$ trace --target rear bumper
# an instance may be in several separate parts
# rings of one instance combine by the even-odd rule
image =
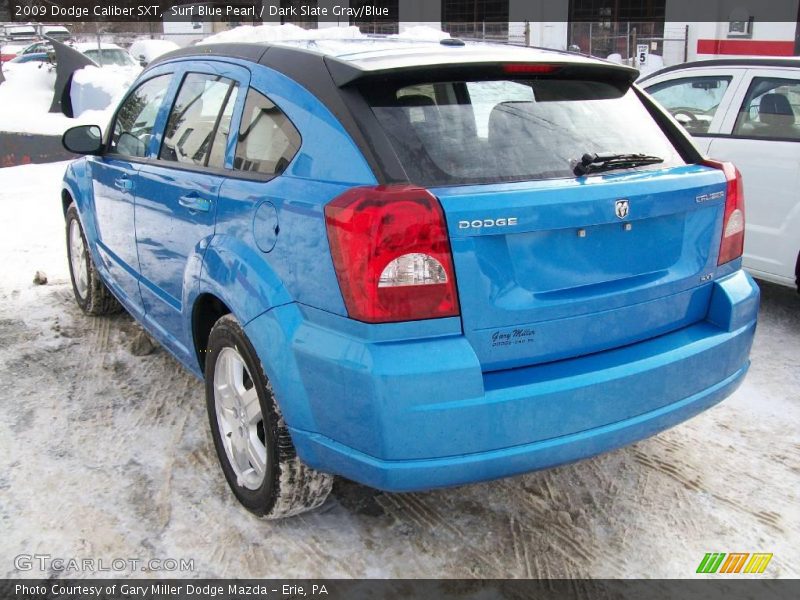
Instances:
[[[393,461],[379,460],[318,435],[293,430],[292,435],[301,456],[314,456],[314,463],[318,466],[375,488],[393,492],[412,491],[463,484],[505,477],[542,469],[586,458],[644,439],[690,418],[721,401],[733,392],[743,380],[749,363],[711,388],[688,398],[627,420],[573,434],[515,447],[480,453],[426,460]]]
[[[735,390],[747,372],[758,307],[759,289],[742,270],[714,283],[707,318],[687,328],[618,349],[531,367],[484,373],[464,336],[446,334],[421,340],[364,340],[312,322],[304,315],[295,315],[294,325],[284,338],[292,350],[282,364],[267,368],[300,457],[311,466],[389,491],[419,490],[499,478],[582,459],[645,438],[685,420],[719,402]],[[276,337],[265,339],[261,332],[276,329],[257,324],[258,319],[246,327],[257,349],[275,345]]]

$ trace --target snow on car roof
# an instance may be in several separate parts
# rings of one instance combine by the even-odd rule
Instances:
[[[267,24],[257,26],[243,25],[216,34],[200,40],[197,45],[202,45],[224,43],[272,43],[293,40],[335,39],[366,37],[356,26],[338,27],[328,27],[317,29],[305,29],[292,24],[271,25]]]
[[[306,30],[291,24],[278,25],[242,26],[206,38],[196,45],[171,52],[155,59],[150,65],[181,58],[217,56],[228,56],[294,72],[293,65],[302,54],[308,57],[315,56],[327,65],[326,73],[330,75],[337,86],[344,86],[358,79],[386,73],[422,68],[485,66],[495,69],[506,63],[552,63],[577,68],[602,69],[621,81],[632,82],[639,73],[635,69],[584,55],[557,50],[478,42],[469,42],[453,39],[440,30],[426,26],[413,27],[411,32],[391,35],[365,35],[355,26]],[[298,77],[303,78],[302,73],[294,73]]]
[[[178,44],[170,40],[152,39],[143,38],[135,40],[131,45],[129,49],[129,53],[136,58],[143,56],[148,62],[166,53],[179,48]]]
[[[431,66],[456,63],[486,63],[510,61],[523,62],[536,62],[550,60],[561,62],[592,64],[603,64],[605,61],[577,54],[555,50],[479,42],[448,41],[451,35],[436,28],[428,26],[414,26],[398,34],[380,36],[363,34],[356,26],[340,27],[331,27],[307,30],[292,24],[277,25],[240,26],[203,39],[196,46],[198,53],[213,54],[213,46],[217,44],[237,44],[278,46],[330,57],[346,63],[361,71],[375,71],[413,66]],[[183,56],[192,50],[183,50]]]
[[[24,42],[17,42],[4,44],[0,44],[0,52],[5,53],[16,53],[32,45],[32,43],[28,41]]]
[[[523,62],[538,62],[544,60],[596,63],[600,61],[579,55],[544,49],[483,42],[465,42],[459,45],[444,44],[440,41],[411,39],[386,36],[344,40],[281,41],[280,45],[318,53],[349,63],[361,70],[373,71],[396,67],[461,63],[514,61]]]
[[[304,29],[292,24],[276,25],[240,26],[208,37],[198,42],[198,46],[227,43],[252,43],[286,46],[334,57],[340,60],[363,62],[383,56],[397,56],[401,54],[418,55],[429,54],[432,50],[452,55],[458,47],[457,54],[485,54],[493,49],[507,57],[511,53],[527,52],[521,60],[532,58],[531,49],[503,44],[492,44],[481,42],[471,42],[459,45],[443,46],[441,40],[450,38],[450,34],[429,26],[414,26],[398,34],[384,35],[370,35],[362,33],[357,26]],[[415,55],[415,63],[419,65],[419,57]]]
[[[79,43],[69,44],[72,47],[82,53],[91,50],[98,50],[98,42],[77,42]],[[101,42],[100,45],[100,49],[115,49],[124,50],[123,48],[113,43]]]

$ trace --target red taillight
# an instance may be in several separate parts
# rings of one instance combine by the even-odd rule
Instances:
[[[743,253],[745,222],[743,184],[740,172],[732,163],[713,160],[705,160],[703,164],[723,171],[727,180],[726,198],[721,241],[719,251],[718,266],[740,257]]]
[[[408,185],[351,188],[325,206],[326,225],[335,269],[349,317],[365,322],[378,323],[457,316],[459,309],[451,252],[445,220],[438,200],[425,189]]]
[[[559,70],[560,66],[549,64],[513,63],[503,64],[503,72],[511,74],[525,73],[528,74],[549,74]]]

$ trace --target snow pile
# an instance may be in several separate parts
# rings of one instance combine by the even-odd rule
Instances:
[[[133,42],[128,52],[133,56],[134,60],[138,61],[143,59],[146,64],[148,64],[158,57],[171,51],[178,49],[179,47],[176,43],[168,40],[144,39],[140,39]]]
[[[115,106],[136,78],[137,72],[128,70],[101,68],[93,66],[87,66],[74,73],[70,91],[72,100],[73,112],[76,117],[82,116],[88,111],[104,111],[110,107]]]
[[[280,25],[261,25],[257,26],[247,25],[239,26],[231,29],[208,37],[198,42],[198,45],[218,43],[256,43],[305,40],[355,39],[365,37],[356,26],[340,27],[329,27],[312,30],[307,30],[292,24],[284,24]]]
[[[4,68],[6,81],[0,85],[0,131],[39,133],[50,133],[61,128],[60,122],[68,119],[60,114],[49,114],[56,74],[54,69],[42,63],[19,63],[10,68]]]
[[[54,66],[42,63],[20,63],[9,69],[3,69],[7,80],[0,85],[0,131],[60,136],[68,128],[82,124],[97,124],[105,128],[120,97],[128,88],[136,74],[135,72],[94,67],[86,67],[75,72],[71,89],[75,118],[69,118],[62,114],[49,112],[53,97],[56,74]]]
[[[17,114],[7,115],[14,112],[13,108],[9,111],[9,107],[16,105],[24,106],[36,111],[43,106],[46,113],[50,106],[56,75],[54,68],[44,63],[29,62],[4,65],[4,74],[7,82],[0,84],[0,104],[3,108],[2,114],[17,119],[22,115]]]
[[[389,38],[398,39],[405,39],[423,41],[439,41],[443,39],[450,38],[450,34],[434,27],[421,25],[409,27],[398,34],[393,34],[388,36]]]

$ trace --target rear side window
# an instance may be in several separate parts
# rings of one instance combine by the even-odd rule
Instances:
[[[145,157],[151,139],[156,118],[170,83],[172,74],[155,77],[143,83],[127,97],[117,112],[109,146],[109,152],[131,157]]]
[[[461,81],[378,89],[362,90],[378,120],[386,131],[408,175],[414,182],[425,185],[464,184],[574,177],[573,167],[585,153],[641,153],[663,158],[664,162],[647,168],[659,168],[683,164],[679,154],[633,90],[623,90],[603,81],[538,79],[533,80]]]
[[[225,150],[231,117],[236,99],[237,85],[232,80],[219,76],[209,74],[189,73],[185,77],[170,114],[159,158],[163,160],[197,166],[209,166],[220,168],[224,166]]]
[[[300,147],[301,139],[297,130],[288,118],[278,107],[262,94],[251,89],[248,93],[242,118],[235,155],[234,168],[238,170],[264,174],[271,176],[282,174]]]
[[[793,79],[754,77],[739,112],[733,132],[734,135],[758,138],[794,141],[800,140],[800,127],[797,123],[797,116],[800,112],[800,80]]]

